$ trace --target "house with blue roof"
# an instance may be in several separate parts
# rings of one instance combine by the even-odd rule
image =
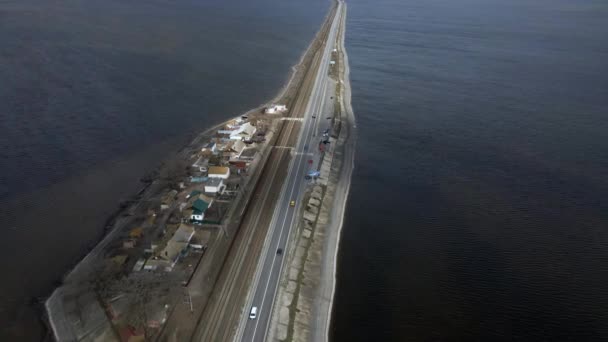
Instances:
[[[202,223],[204,219],[206,210],[213,204],[213,199],[200,193],[198,193],[191,197],[190,196],[191,204],[190,222],[194,223]]]

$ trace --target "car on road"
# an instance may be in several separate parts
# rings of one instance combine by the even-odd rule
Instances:
[[[315,119],[317,117],[314,115],[312,115],[312,118]]]
[[[276,253],[278,254],[276,255],[281,255],[283,253],[283,249],[282,248],[278,248]]]
[[[290,207],[295,207],[295,200],[291,200],[290,203]]]
[[[249,316],[249,319],[253,319],[252,320],[257,318],[257,311],[258,311],[256,306],[253,306],[251,309]]]

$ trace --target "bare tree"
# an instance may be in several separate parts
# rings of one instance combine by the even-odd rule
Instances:
[[[163,180],[167,181],[171,188],[178,188],[178,183],[188,176],[188,163],[184,160],[178,157],[174,157],[165,163],[160,172],[160,176]]]
[[[129,308],[125,314],[125,318],[129,324],[135,327],[141,327],[144,331],[146,340],[150,339],[154,333],[154,329],[151,329],[149,324],[156,313],[160,310],[166,310],[165,305],[174,302],[179,296],[181,287],[181,282],[184,276],[183,272],[177,270],[170,272],[137,272],[112,283],[110,292],[115,296],[119,294],[126,296],[129,303]]]

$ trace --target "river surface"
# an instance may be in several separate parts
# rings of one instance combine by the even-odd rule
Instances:
[[[334,341],[559,340],[608,340],[608,65],[608,5],[605,1],[527,0],[350,0],[346,43],[350,58],[354,108],[358,122],[359,138],[349,208],[342,241],[333,330]],[[318,28],[329,4],[326,0],[145,0],[126,1],[110,0],[6,1],[0,3],[0,254],[3,280],[0,284],[0,341],[40,340],[41,331],[31,299],[48,295],[56,281],[100,238],[105,219],[116,209],[119,201],[140,189],[139,179],[184,144],[195,133],[273,97]]]
[[[349,0],[346,43],[351,65],[353,105],[357,119],[358,137],[355,169],[340,250],[337,296],[332,330],[334,341],[606,341],[608,337],[608,2],[599,0],[427,0]]]
[[[285,82],[292,65],[296,64],[321,24],[330,3],[326,0],[201,0],[131,0],[9,0],[0,2],[0,230],[0,267],[2,271],[0,286],[0,341],[39,341],[42,331],[31,299],[49,295],[54,283],[101,237],[105,220],[118,206],[119,201],[141,189],[139,179],[185,144],[193,134],[271,99]]]

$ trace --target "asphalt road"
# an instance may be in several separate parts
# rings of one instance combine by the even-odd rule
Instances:
[[[303,118],[303,126],[297,144],[292,151],[293,157],[271,223],[269,234],[272,234],[267,248],[261,256],[263,265],[260,273],[256,275],[252,290],[254,293],[249,308],[253,306],[258,308],[257,319],[248,319],[249,310],[241,319],[246,321],[242,336],[239,336],[241,341],[266,341],[273,307],[278,288],[280,276],[284,263],[284,255],[288,250],[287,243],[292,230],[296,227],[299,208],[308,181],[304,177],[311,167],[309,160],[313,160],[316,165],[320,156],[318,145],[322,137],[322,132],[328,124],[327,118],[328,114],[325,109],[326,102],[330,100],[328,92],[328,73],[332,52],[339,23],[339,15],[335,15],[331,26],[309,102]],[[341,13],[342,4],[340,1],[336,13]],[[276,254],[279,248],[285,250],[283,254]],[[289,206],[292,200],[296,201],[295,207]]]

